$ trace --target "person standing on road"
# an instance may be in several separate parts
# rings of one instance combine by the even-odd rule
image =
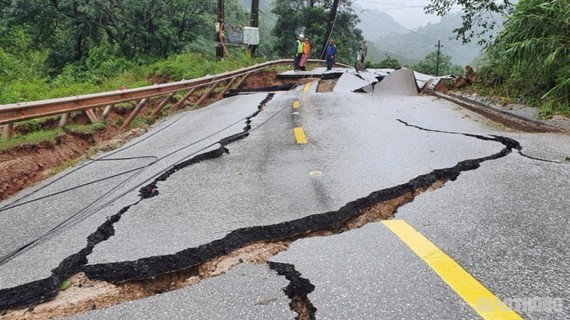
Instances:
[[[309,38],[305,37],[303,43],[303,54],[300,63],[300,70],[302,71],[306,71],[306,65],[309,57],[310,51],[310,49]]]
[[[300,63],[303,53],[303,41],[304,37],[301,33],[298,38],[295,42],[294,49],[295,54],[294,59],[294,71],[298,71],[300,68]]]
[[[365,69],[365,58],[367,54],[367,45],[366,43],[363,39],[359,44],[359,46],[357,52],[357,59],[355,67],[357,71],[360,71]]]
[[[327,71],[330,71],[335,63],[335,59],[337,54],[337,48],[335,44],[335,41],[329,39],[329,43],[326,50],[326,55]]]

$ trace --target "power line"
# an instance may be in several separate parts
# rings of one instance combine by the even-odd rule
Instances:
[[[382,35],[378,33],[375,29],[363,21],[362,24],[364,25],[374,32],[380,39],[383,43],[383,44],[388,46],[392,48],[393,51],[399,55],[402,55],[402,53],[397,53],[398,49],[398,48],[395,47],[391,41],[387,41],[386,35]],[[416,49],[422,51],[425,49],[416,43],[411,41],[410,45],[412,46]]]
[[[382,5],[391,6],[396,6],[392,8],[386,8],[382,7],[381,10],[402,9],[415,9],[420,8],[422,9],[426,7],[425,5],[407,5],[395,3],[391,3],[375,1],[365,0],[356,0],[355,3],[361,2],[374,4],[382,6]],[[450,9],[453,10],[460,10],[463,8],[460,6],[451,6]]]
[[[425,48],[420,46],[415,42],[411,42],[407,45],[410,45],[421,51],[425,50]],[[379,24],[379,26],[392,32],[398,34],[398,31],[388,26]],[[386,22],[390,22],[391,25],[396,26],[400,26],[396,24],[395,24],[388,20],[380,19],[382,21]],[[386,39],[384,39],[384,42],[388,43],[392,43],[390,41],[386,41]],[[382,17],[382,18],[384,17],[380,16],[378,17]],[[363,24],[365,23],[361,21]]]
[[[406,28],[394,21],[386,19],[386,17],[376,10],[371,10],[365,9],[365,11],[369,12],[381,20],[390,24],[397,27],[407,31],[411,33],[422,37],[426,37],[436,41],[440,41],[442,40],[429,35],[420,33],[416,31]],[[449,45],[451,45],[461,47],[470,47],[480,49],[484,48],[481,46],[477,46],[462,44],[460,44],[448,41],[443,40],[443,42]],[[387,28],[388,29],[392,31],[394,31],[394,30]]]
[[[185,145],[157,159],[143,167],[130,170],[128,172],[138,171],[131,175],[97,198],[85,207],[81,209],[39,236],[0,258],[0,266],[25,251],[30,249],[36,245],[41,241],[49,238],[66,228],[77,223],[94,214],[106,206],[113,203],[127,194],[131,192],[153,180],[168,170],[161,171],[144,180],[106,201],[101,201],[106,197],[110,195],[142,172],[146,168],[180,151],[184,150],[216,135],[228,129],[245,120],[249,119],[259,113],[261,109],[253,114],[240,119],[198,140]],[[219,140],[176,161],[168,168],[172,168],[188,159],[197,155],[223,140]],[[125,150],[155,135],[169,127],[189,114],[187,113],[165,127],[155,132],[149,136],[126,148],[118,150],[112,154]],[[144,156],[140,157],[107,159],[107,161],[120,160],[126,160],[140,158],[157,158],[154,156]],[[250,132],[258,129],[276,116],[274,115],[256,127],[249,129]],[[285,105],[276,113],[280,113],[289,106]],[[283,95],[273,101],[276,103],[282,99]],[[8,210],[16,207],[7,208],[5,205],[2,209]],[[115,176],[119,176],[126,173],[126,171],[121,174]],[[66,193],[71,190],[65,190]]]

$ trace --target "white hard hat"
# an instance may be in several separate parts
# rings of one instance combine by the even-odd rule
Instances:
[[[304,35],[303,34],[299,34],[299,38],[304,38]]]

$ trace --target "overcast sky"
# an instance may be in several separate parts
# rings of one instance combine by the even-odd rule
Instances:
[[[440,21],[440,17],[433,15],[429,15],[425,14],[423,8],[431,2],[428,0],[355,0],[356,3],[365,8],[376,9],[385,13],[391,16],[404,27],[411,29],[426,25],[429,22],[435,23]]]

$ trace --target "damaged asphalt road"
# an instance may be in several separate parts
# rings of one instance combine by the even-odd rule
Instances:
[[[226,270],[245,262],[266,263],[267,281],[283,281],[282,273],[289,284],[304,283],[299,291],[286,289],[281,297],[262,298],[260,304],[247,303],[261,315],[287,296],[291,301],[290,309],[306,318],[418,317],[427,314],[429,318],[447,317],[475,318],[476,313],[380,225],[369,222],[385,219],[412,206],[416,209],[404,215],[419,229],[423,230],[466,268],[472,268],[487,287],[501,297],[553,297],[568,301],[567,293],[550,289],[567,287],[569,277],[548,273],[538,285],[513,285],[533,283],[530,277],[540,266],[550,270],[567,267],[568,254],[551,248],[555,236],[560,246],[568,245],[568,199],[559,196],[570,193],[567,184],[570,173],[567,165],[530,159],[516,152],[522,150],[537,159],[558,160],[570,152],[568,136],[507,133],[483,125],[484,119],[434,98],[411,95],[385,95],[345,92],[317,93],[313,90],[282,92],[268,99],[268,95],[238,96],[205,109],[202,122],[208,119],[212,128],[203,144],[149,170],[120,185],[125,195],[108,196],[105,205],[96,201],[94,213],[0,264],[0,309],[29,305],[54,297],[61,282],[80,270],[93,280],[115,283],[159,280],[162,274],[194,269],[202,287],[209,280],[201,265],[247,245],[260,244],[255,252],[272,251],[261,259],[238,257]],[[185,135],[192,131],[200,141],[200,133],[179,122],[163,131],[170,136],[157,142],[149,139],[115,156],[121,158],[153,155],[159,158],[182,147]],[[117,313],[134,315],[134,310],[146,305],[167,305],[192,290],[192,297],[216,297],[193,289],[183,289],[99,311],[111,318]],[[446,193],[449,187],[456,184],[466,189],[453,199],[471,200],[470,194],[480,195],[470,206],[449,210],[446,201],[425,201],[421,207],[414,206],[419,200]],[[557,191],[545,194],[534,192],[524,209],[495,199],[524,191],[548,189]],[[212,312],[214,304],[194,313],[239,317],[246,311],[229,308]],[[532,231],[529,221],[533,205],[550,223],[537,224],[543,229]],[[303,145],[296,144],[292,126],[303,126],[309,143]],[[214,126],[216,115],[226,114],[240,105],[242,114]],[[230,292],[237,286],[230,273],[215,280]],[[440,307],[426,308],[415,297],[431,294]],[[455,219],[472,223],[457,228],[470,237],[445,226]],[[525,243],[533,243],[531,262],[525,270]],[[176,314],[176,308],[159,308],[154,318]],[[77,170],[72,174],[86,181],[95,170]],[[243,295],[270,290],[261,282],[254,282],[254,288]],[[512,188],[502,189],[498,173],[510,172],[505,179]],[[478,207],[485,208],[490,224],[478,220]],[[531,239],[538,231],[543,235],[545,247]],[[491,251],[484,245],[496,238],[503,239]],[[0,249],[10,252],[19,242],[8,242]],[[500,218],[515,216],[521,219],[514,225]],[[552,249],[557,259],[539,259]],[[244,269],[248,279],[256,279],[254,270]],[[490,195],[487,180],[499,189]],[[508,170],[514,162],[523,175]],[[280,248],[268,250],[277,240],[284,243]],[[481,243],[481,247],[461,250],[473,243]],[[446,241],[444,234],[455,234],[454,241]],[[59,212],[57,200],[47,206]],[[462,184],[463,175],[472,177],[467,184]],[[39,230],[29,228],[30,240]],[[99,318],[97,312],[82,317]],[[27,212],[23,205],[12,210]],[[122,183],[109,180],[109,187]],[[490,196],[495,207],[486,205]],[[299,100],[300,109],[290,107]],[[175,140],[177,147],[168,147]]]

